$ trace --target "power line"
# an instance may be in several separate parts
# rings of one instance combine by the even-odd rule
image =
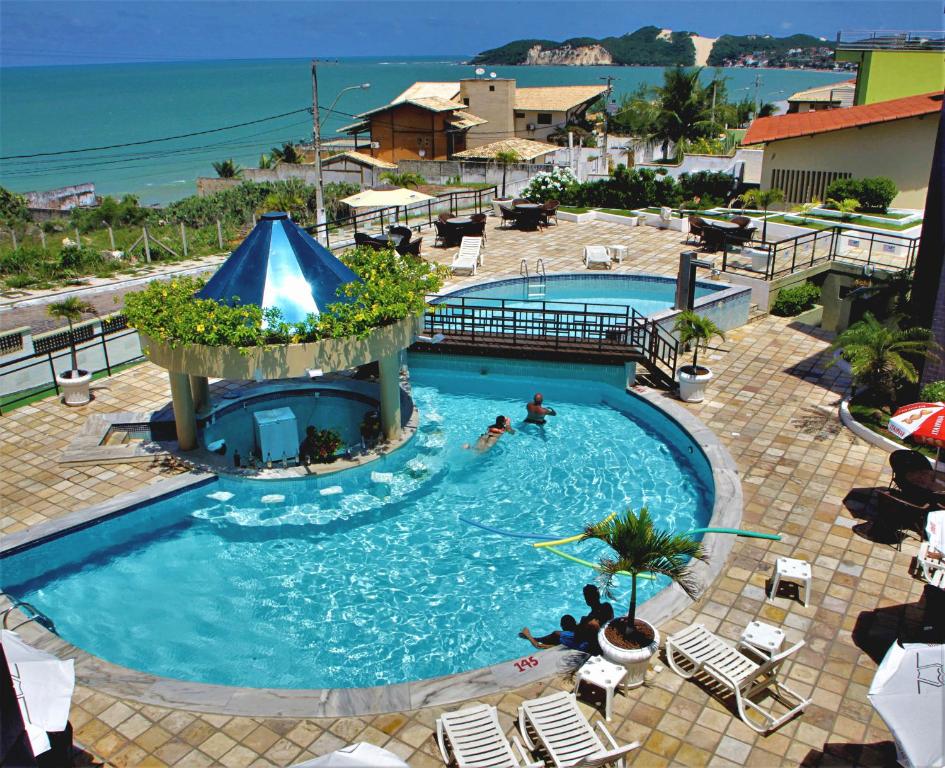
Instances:
[[[0,160],[27,159],[59,155],[74,154],[92,151],[97,151],[150,144],[215,133],[256,124],[277,119],[291,115],[312,111],[310,107],[300,109],[260,119],[222,127],[172,136],[132,142],[93,147],[18,155],[0,156]]]

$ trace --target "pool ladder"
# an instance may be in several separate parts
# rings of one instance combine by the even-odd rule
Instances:
[[[30,622],[34,621],[55,634],[56,630],[53,620],[41,612],[28,602],[16,600],[7,608],[0,613],[0,625],[4,629],[15,630]],[[17,608],[28,617],[13,627],[8,627],[8,619]]]
[[[525,277],[526,298],[530,300],[544,299],[546,294],[546,277],[544,265],[542,258],[538,258],[536,261],[534,276],[530,274],[526,259],[521,259],[520,270],[520,274]]]

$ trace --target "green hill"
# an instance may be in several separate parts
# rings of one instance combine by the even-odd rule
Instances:
[[[742,36],[724,35],[717,39],[711,51],[707,62],[709,66],[721,66],[727,60],[735,60],[742,56],[758,52],[770,57],[784,57],[790,49],[828,48],[833,51],[833,43],[805,34],[795,34],[790,36],[779,38],[768,35],[746,35]]]
[[[599,44],[611,54],[616,65],[647,65],[651,66],[692,65],[695,61],[695,49],[688,32],[673,32],[669,40],[660,38],[660,28],[649,26],[619,37],[607,37],[600,40],[588,37],[578,37],[559,42],[544,40],[519,40],[500,47],[482,52],[472,59],[471,64],[520,64],[525,61],[528,50],[538,44],[546,51],[567,47],[573,48]]]

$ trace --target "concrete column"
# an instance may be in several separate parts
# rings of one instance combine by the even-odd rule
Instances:
[[[399,350],[388,354],[379,359],[379,373],[381,424],[383,436],[386,440],[394,440],[399,438],[401,431],[401,418],[399,368]]]
[[[193,450],[197,447],[196,432],[196,422],[193,397],[189,377],[186,373],[168,371],[179,447],[183,451]]]
[[[210,403],[209,382],[207,377],[190,375],[189,377],[195,411],[198,413],[203,413],[209,409]]]

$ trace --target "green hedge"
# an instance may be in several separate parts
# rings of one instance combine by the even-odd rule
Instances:
[[[813,307],[821,296],[821,289],[812,283],[806,282],[802,284],[786,288],[780,290],[771,311],[774,315],[789,317],[795,316]]]
[[[837,200],[854,199],[859,202],[861,211],[866,213],[871,212],[885,213],[898,193],[898,188],[892,180],[886,177],[873,177],[861,179],[837,179],[830,183],[825,191],[825,198]]]

